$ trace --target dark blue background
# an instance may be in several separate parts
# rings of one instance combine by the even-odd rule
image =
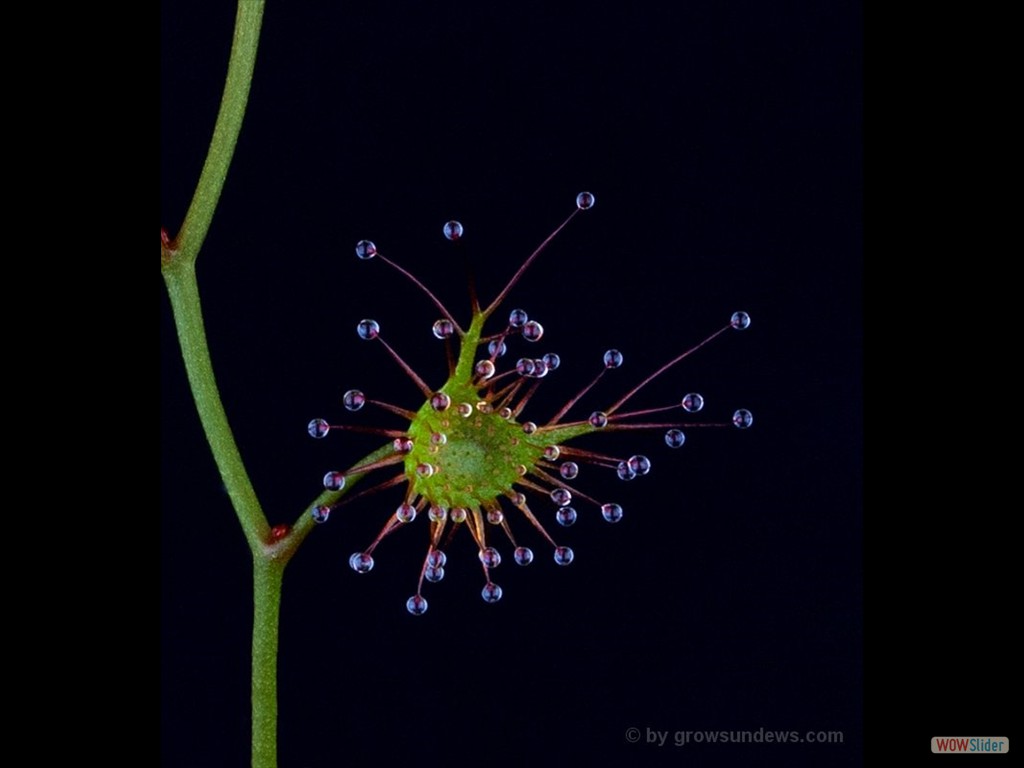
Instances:
[[[657,407],[699,390],[717,419],[745,406],[755,413],[754,429],[693,431],[680,451],[667,450],[658,433],[605,436],[594,448],[652,457],[652,475],[629,485],[584,467],[579,487],[624,504],[627,517],[614,527],[583,503],[576,526],[556,533],[577,552],[570,568],[557,568],[543,543],[522,534],[540,557],[526,570],[504,563],[494,575],[506,594],[494,607],[480,601],[481,574],[467,535],[453,544],[446,581],[427,590],[431,610],[420,619],[405,612],[427,541],[422,522],[382,544],[373,573],[360,578],[345,565],[350,553],[365,546],[397,502],[396,492],[353,504],[312,535],[287,570],[282,618],[280,671],[281,765],[318,767],[370,760],[612,761],[706,765],[859,765],[862,735],[861,390],[861,24],[859,3],[582,4],[553,11],[540,5],[269,4],[246,123],[199,269],[214,362],[228,413],[271,523],[290,522],[315,494],[324,470],[346,467],[377,445],[373,438],[339,436],[317,443],[304,434],[310,417],[400,425],[385,414],[344,415],[339,394],[350,387],[414,408],[420,396],[378,346],[359,342],[353,325],[364,316],[378,319],[387,338],[429,382],[444,379],[443,347],[428,332],[437,310],[380,262],[358,262],[351,247],[365,236],[426,281],[462,320],[467,317],[464,273],[456,249],[440,235],[444,220],[459,218],[484,296],[491,296],[572,208],[579,189],[594,191],[598,204],[559,235],[509,300],[543,322],[548,332],[537,351],[557,351],[564,362],[527,409],[539,421],[596,373],[602,351],[617,346],[627,358],[581,406],[581,413],[608,403],[659,364],[725,323],[735,308],[751,312],[751,329],[726,335],[643,392],[636,405]],[[193,412],[166,299],[162,297],[162,759],[165,766],[245,765],[248,759],[249,557]],[[174,233],[188,204],[216,115],[234,20],[229,4],[175,3],[161,10],[161,223]],[[628,728],[843,730],[844,745],[650,747],[625,741]]]

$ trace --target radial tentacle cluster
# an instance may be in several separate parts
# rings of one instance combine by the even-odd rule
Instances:
[[[623,508],[615,501],[595,499],[566,482],[576,480],[582,463],[609,469],[625,482],[650,473],[652,465],[646,455],[618,456],[572,447],[568,443],[587,433],[658,429],[671,449],[684,445],[686,428],[734,426],[745,430],[754,420],[749,411],[740,409],[724,422],[651,421],[649,417],[674,410],[693,415],[705,407],[700,393],[689,393],[672,405],[628,412],[621,409],[651,381],[728,329],[745,330],[751,323],[746,312],[734,312],[728,324],[657,369],[611,405],[577,421],[562,421],[607,372],[623,366],[625,354],[613,348],[605,353],[597,375],[546,422],[531,421],[521,415],[543,380],[561,366],[561,356],[550,352],[502,364],[516,336],[531,344],[543,339],[544,327],[520,308],[511,309],[504,325],[485,336],[485,329],[522,275],[552,240],[580,212],[594,207],[595,195],[581,191],[574,211],[524,262],[492,303],[482,309],[471,286],[472,316],[464,329],[433,293],[411,273],[382,254],[374,242],[362,239],[355,248],[358,259],[382,261],[412,281],[442,313],[431,329],[448,346],[449,376],[439,388],[432,388],[388,345],[378,321],[366,318],[356,323],[358,337],[381,344],[423,394],[423,403],[414,411],[376,400],[357,390],[347,390],[342,399],[345,410],[355,412],[369,405],[389,411],[407,422],[402,429],[371,428],[312,419],[307,428],[312,438],[324,438],[333,430],[369,432],[389,439],[376,461],[344,471],[330,470],[322,479],[326,489],[340,492],[347,478],[394,466],[398,473],[359,493],[310,508],[315,522],[327,522],[334,507],[387,488],[405,486],[404,495],[371,544],[349,558],[349,567],[361,574],[374,568],[374,551],[385,537],[425,516],[429,523],[429,541],[415,594],[405,604],[411,615],[423,614],[429,605],[422,595],[424,583],[443,580],[447,546],[460,528],[467,528],[475,541],[485,580],[481,595],[486,602],[498,602],[503,590],[491,577],[503,558],[493,539],[508,539],[515,563],[524,566],[534,561],[534,552],[515,538],[508,514],[526,519],[551,549],[554,562],[566,566],[574,560],[573,549],[555,541],[530,506],[527,493],[555,510],[555,522],[562,527],[572,526],[579,515],[574,505],[592,506],[611,524],[623,519]],[[447,221],[442,234],[450,241],[461,240],[465,231],[460,221]]]

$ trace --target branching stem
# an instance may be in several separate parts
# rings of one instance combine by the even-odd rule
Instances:
[[[344,490],[324,493],[305,508],[285,537],[274,540],[236,444],[221,401],[211,363],[202,314],[195,265],[221,195],[246,110],[261,28],[265,0],[239,0],[230,59],[220,108],[204,165],[192,201],[176,238],[161,238],[161,270],[166,284],[191,391],[210,448],[253,557],[252,724],[252,767],[277,768],[277,678],[278,628],[282,580],[285,567],[314,525],[308,508],[316,504],[337,502],[362,476],[350,475]],[[393,451],[390,443],[357,462],[357,466],[379,460]]]

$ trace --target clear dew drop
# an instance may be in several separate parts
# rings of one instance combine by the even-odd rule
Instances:
[[[492,582],[488,582],[482,589],[481,594],[484,601],[488,603],[495,603],[501,599],[503,592],[500,586]]]
[[[681,404],[683,409],[690,413],[695,413],[700,411],[704,406],[704,398],[698,393],[689,393],[683,397]]]
[[[737,409],[733,415],[732,422],[737,428],[744,429],[749,428],[753,422],[753,417],[751,412],[746,409]]]
[[[651,469],[651,462],[645,455],[635,455],[629,458],[628,463],[630,469],[640,476],[647,475]]]
[[[422,462],[417,465],[416,470],[417,474],[421,477],[431,477],[434,473],[434,468],[431,464],[426,462]]]
[[[426,559],[428,567],[442,567],[446,564],[447,560],[445,553],[442,550],[432,549],[428,554]],[[451,510],[454,516],[455,510]]]
[[[519,476],[524,477],[528,474],[528,470],[527,466],[523,464],[516,465],[516,472]]]
[[[573,525],[577,519],[577,514],[575,509],[567,506],[559,509],[556,513],[556,519],[559,524],[565,527]]]
[[[485,380],[494,376],[496,369],[495,364],[489,360],[481,360],[476,364],[475,369],[477,376]]]
[[[357,257],[361,259],[366,260],[373,258],[377,253],[377,247],[371,240],[360,240],[356,245],[355,250]]]
[[[501,524],[504,519],[504,515],[501,509],[492,509],[487,511],[487,520],[490,524],[497,525]]]
[[[516,364],[516,371],[522,376],[532,376],[535,371],[535,364],[534,360],[527,358],[520,358]]]
[[[490,356],[496,358],[504,356],[507,351],[507,347],[504,341],[495,339],[488,343],[488,352]]]
[[[416,508],[412,505],[408,503],[401,503],[396,510],[395,516],[398,521],[402,523],[409,523],[416,519],[417,512]]]
[[[591,192],[584,191],[579,193],[576,198],[577,207],[581,210],[586,210],[592,208],[597,200]]]
[[[566,506],[572,502],[572,495],[567,489],[559,487],[554,489],[550,492],[550,499],[561,507]]]
[[[508,407],[502,407],[498,412],[500,418],[507,420],[511,419],[513,415],[512,409]]]
[[[731,317],[730,324],[734,329],[743,330],[749,327],[751,322],[750,314],[742,311],[737,311]]]
[[[577,463],[570,461],[562,463],[559,469],[560,475],[565,479],[571,480],[577,477],[579,472],[579,467]]]
[[[549,372],[557,369],[560,365],[560,356],[555,353],[547,353],[542,358]]]
[[[444,433],[435,432],[431,434],[430,440],[431,444],[436,445],[445,445],[447,442],[447,437]]]
[[[312,507],[311,514],[314,521],[319,524],[325,523],[329,518],[332,509],[326,505],[319,505]]]
[[[599,428],[607,427],[608,421],[608,417],[604,412],[594,411],[587,420],[592,427]]]
[[[543,359],[534,359],[534,376],[537,378],[544,378],[548,374],[549,370]]]
[[[665,443],[671,448],[680,448],[685,442],[685,435],[680,429],[670,429],[665,434]]]
[[[428,517],[432,522],[441,523],[447,519],[447,509],[443,506],[431,504],[428,509]]]
[[[518,546],[514,552],[514,558],[516,563],[521,566],[526,566],[533,562],[534,554],[530,548],[522,546]]]
[[[488,414],[493,412],[493,406],[488,401],[482,400],[477,403],[476,407],[477,411],[484,414]]]
[[[617,474],[620,479],[626,481],[633,480],[637,475],[636,471],[632,469],[627,461],[621,461],[617,467]]]
[[[501,564],[501,557],[499,552],[493,547],[487,547],[480,550],[478,554],[480,561],[486,568],[494,568]]]
[[[530,320],[522,326],[522,335],[525,340],[532,342],[537,342],[543,337],[544,331],[543,326],[538,322],[534,320]]]
[[[535,433],[538,428],[536,422],[528,421],[523,423],[522,427],[524,434],[531,434]]]
[[[428,605],[426,599],[422,597],[423,596],[418,594],[409,598],[406,603],[406,607],[409,613],[413,615],[422,615],[427,611]]]
[[[526,502],[526,495],[520,492],[516,492],[511,494],[510,498],[512,502],[515,506],[523,506]]]
[[[414,446],[414,442],[411,438],[402,436],[394,439],[393,444],[393,448],[395,452],[405,454],[411,452]]]
[[[618,523],[622,518],[624,513],[622,507],[616,503],[608,503],[601,506],[601,512],[604,519],[610,523]]]
[[[468,403],[460,403],[457,407],[457,411],[461,416],[465,417],[469,417],[473,412],[473,406]]]
[[[554,561],[560,565],[568,565],[574,560],[574,552],[570,547],[564,546],[559,546],[555,548],[554,555]]]
[[[323,419],[318,418],[310,421],[307,426],[307,430],[309,435],[314,438],[319,439],[326,437],[329,432],[330,427],[327,421]]]
[[[603,360],[604,364],[607,369],[614,369],[619,367],[623,364],[624,358],[622,353],[616,349],[609,349],[604,353]]]
[[[528,321],[528,315],[525,310],[519,309],[515,309],[510,312],[509,319],[509,326],[513,328],[522,328]]]
[[[434,322],[432,329],[433,335],[439,339],[445,339],[450,337],[454,334],[455,328],[454,324],[450,319],[442,318]]]
[[[451,404],[451,399],[447,394],[438,392],[434,394],[431,398],[430,402],[433,409],[440,412],[447,410]]]
[[[544,447],[543,457],[549,461],[557,461],[561,453],[561,449],[556,445],[551,445]]]
[[[445,572],[444,567],[432,567],[428,566],[424,572],[424,578],[428,581],[434,583],[440,582],[444,578]]]
[[[453,508],[450,512],[450,518],[453,523],[462,523],[466,521],[468,514],[467,508]]]
[[[325,474],[323,478],[323,484],[325,489],[335,491],[341,490],[345,485],[345,476],[342,472],[336,471],[330,471]]]
[[[452,220],[445,223],[443,230],[444,236],[451,241],[457,241],[462,237],[464,230],[463,226],[459,221]]]
[[[369,553],[357,552],[351,555],[349,559],[349,564],[352,569],[358,573],[368,573],[374,566],[374,559]]]
[[[377,338],[380,331],[380,327],[376,320],[369,319],[362,319],[357,325],[357,333],[359,337],[365,340],[371,340]]]
[[[348,410],[353,412],[358,411],[366,404],[366,398],[363,392],[359,390],[353,389],[345,392],[342,399],[344,407]]]

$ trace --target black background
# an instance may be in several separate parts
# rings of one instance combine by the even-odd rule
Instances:
[[[577,191],[591,189],[598,202],[558,236],[511,296],[548,331],[537,348],[517,341],[511,353],[558,351],[563,360],[526,412],[540,421],[595,374],[604,349],[621,348],[627,361],[581,404],[581,413],[608,403],[659,364],[724,324],[736,308],[752,314],[750,330],[726,334],[644,391],[636,406],[666,405],[690,390],[705,394],[707,416],[725,420],[736,406],[754,411],[753,429],[693,431],[680,451],[666,449],[658,432],[600,436],[594,448],[652,457],[652,475],[629,485],[585,466],[579,487],[625,506],[625,520],[613,527],[583,503],[577,525],[558,532],[546,504],[534,504],[577,557],[569,568],[556,567],[542,541],[516,525],[539,558],[524,570],[507,561],[494,573],[506,596],[493,607],[479,599],[482,576],[467,535],[454,542],[444,583],[428,586],[429,612],[418,619],[405,612],[426,544],[424,520],[381,544],[373,573],[357,577],[345,561],[367,544],[397,502],[396,492],[352,504],[314,532],[287,569],[282,616],[280,669],[281,765],[320,767],[373,759],[410,759],[665,762],[699,764],[860,764],[862,743],[861,274],[861,24],[859,3],[590,4],[553,11],[540,6],[279,4],[268,7],[250,103],[232,170],[198,267],[214,365],[235,433],[271,523],[291,522],[316,493],[324,470],[344,468],[377,445],[375,439],[336,434],[321,443],[304,434],[310,417],[398,426],[386,413],[345,414],[339,396],[350,387],[414,408],[420,395],[378,346],[358,341],[353,326],[364,316],[379,320],[385,336],[430,383],[444,380],[443,345],[429,334],[437,310],[385,264],[356,260],[352,245],[365,236],[431,286],[461,320],[467,317],[462,251],[473,260],[483,296],[493,296],[535,246],[572,211]],[[248,758],[248,677],[251,607],[249,556],[203,439],[186,384],[166,299],[162,297],[162,761],[167,766],[245,765]],[[229,4],[167,3],[161,13],[161,224],[174,233],[188,204],[216,115],[234,20]],[[628,727],[668,730],[843,730],[840,745],[658,747],[626,742]],[[458,247],[443,239],[440,225],[454,217],[467,227]]]

